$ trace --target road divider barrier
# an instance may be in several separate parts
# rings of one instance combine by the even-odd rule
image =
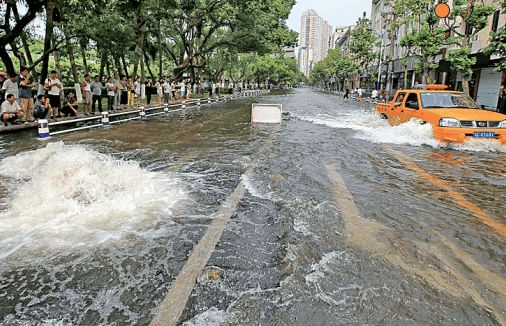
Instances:
[[[129,110],[124,112],[110,113],[108,111],[102,112],[100,116],[95,116],[51,122],[45,119],[38,120],[38,139],[45,139],[57,135],[69,133],[82,130],[87,130],[95,128],[108,126],[139,119],[143,120],[148,117],[171,113],[183,110],[189,107],[198,107],[203,105],[201,98],[196,100],[186,101],[179,103],[169,104],[165,104],[148,108],[139,105],[136,110]],[[249,91],[241,94],[240,97],[256,96],[269,94],[271,90],[262,90],[260,91]],[[233,95],[217,97],[216,102],[228,99],[236,99],[240,96]],[[68,126],[72,126],[72,128],[50,132],[53,127],[63,128]],[[207,100],[207,105],[211,105],[214,99],[210,97]],[[107,124],[104,124],[104,112],[107,116]]]
[[[103,111],[101,114],[101,121],[103,126],[109,126],[109,115],[108,111]]]
[[[49,127],[48,120],[44,119],[39,119],[38,122],[38,138],[42,140],[50,137],[49,131]]]

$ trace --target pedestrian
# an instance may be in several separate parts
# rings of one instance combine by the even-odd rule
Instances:
[[[192,88],[191,81],[187,81],[189,82],[186,85],[186,93],[185,95],[187,100],[189,100],[191,98]]]
[[[4,90],[2,89],[3,87],[4,81],[5,83],[6,77],[2,74],[0,72],[0,103],[2,103],[4,101],[5,97]]]
[[[37,96],[37,100],[34,106],[33,115],[34,118],[38,120],[41,119],[45,119],[47,115],[49,110],[46,103],[47,103],[47,99],[46,99],[45,95],[42,94]]]
[[[133,105],[140,105],[141,93],[141,82],[140,77],[136,77],[134,82],[133,87],[134,102]]]
[[[185,99],[186,91],[186,85],[184,81],[185,80],[182,80],[179,85],[180,95],[181,100]]]
[[[156,83],[155,87],[156,86],[158,102],[158,105],[161,105],[163,100],[163,80],[161,79]]]
[[[112,77],[108,77],[106,84],[107,94],[107,109],[108,111],[112,111],[114,110],[115,90],[115,85]]]
[[[8,123],[17,124],[17,120],[24,118],[21,108],[16,100],[15,96],[12,94],[7,94],[6,99],[1,105],[1,110],[0,112],[2,116],[2,121],[4,122],[4,126],[8,126]]]
[[[33,112],[34,104],[32,90],[35,84],[30,77],[28,69],[24,68],[21,73],[19,79],[19,93],[20,105],[24,115],[28,122],[34,122]]]
[[[83,97],[83,103],[84,103],[83,107],[84,115],[88,116],[91,115],[91,106],[92,96],[91,83],[91,79],[90,75],[87,72],[84,76],[84,79],[81,84],[82,91]]]
[[[349,88],[346,88],[343,96],[344,100],[347,101],[349,100],[350,90]]]
[[[56,110],[56,118],[61,118],[60,109],[60,95],[63,89],[63,85],[59,79],[56,71],[52,69],[50,77],[45,81],[45,87],[48,91],[48,95],[49,101],[54,113]]]
[[[127,108],[128,100],[128,90],[127,86],[128,84],[126,76],[122,76],[121,83],[122,88],[121,91],[121,95],[120,102],[121,108],[119,109],[125,109]]]
[[[19,94],[18,77],[16,73],[10,73],[9,75],[9,79],[5,80],[2,86],[2,90],[4,90],[4,95],[6,99],[8,94],[12,94],[17,101],[19,97]]]
[[[65,117],[69,117],[69,116],[73,117],[77,115],[78,113],[78,104],[73,92],[71,90],[66,96],[64,100],[64,105],[61,111],[64,115]]]
[[[218,96],[219,98],[220,94],[220,89],[221,85],[220,81],[216,81],[215,85],[214,89],[215,87],[215,92],[216,96]]]
[[[99,112],[102,112],[102,83],[99,75],[94,76],[94,80],[90,85],[92,93],[92,114],[95,115],[96,107],[96,102],[98,102],[98,108]]]
[[[163,84],[163,89],[164,103],[169,103],[171,99],[172,91],[172,86],[169,80],[167,78]]]
[[[361,102],[362,102],[362,99],[364,90],[360,87],[357,90],[358,97],[358,101]]]
[[[207,87],[208,88],[209,96],[209,97],[213,97],[212,96],[214,92],[214,84],[211,79],[210,81],[209,79]]]
[[[372,100],[376,100],[378,96],[378,92],[379,94],[378,90],[374,89],[371,94],[371,98]]]
[[[147,105],[149,106],[151,103],[151,99],[153,92],[153,80],[150,78],[148,78],[146,84],[146,97]]]
[[[122,86],[121,80],[123,77],[124,76],[119,77],[117,72],[114,75],[113,82],[115,86],[114,108],[114,109],[119,110],[121,109],[121,99],[123,88],[123,84]]]
[[[134,100],[135,88],[133,84],[132,78],[128,78],[127,81],[126,87],[128,91],[127,93],[128,95],[128,100],[127,104],[128,108],[133,108],[134,104]]]

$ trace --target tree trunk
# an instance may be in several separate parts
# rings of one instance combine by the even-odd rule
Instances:
[[[53,56],[55,64],[55,69],[60,77],[61,79],[61,71],[60,58],[59,51],[54,51],[53,54]],[[56,44],[56,40],[53,34],[52,41],[53,47],[56,47],[55,42]]]
[[[126,64],[126,60],[124,55],[123,56],[122,54],[121,59],[124,69],[125,75],[128,79],[129,78],[128,67]]]
[[[159,73],[158,77],[159,79],[162,77],[163,73],[163,60],[162,62],[163,56],[162,58],[163,52],[161,30],[161,22],[160,5],[160,1],[157,1],[157,8],[158,20],[157,18],[158,24],[157,29],[158,29],[157,33],[158,51],[159,69]],[[149,64],[148,67],[149,69]]]
[[[106,69],[107,75],[108,77],[112,77],[113,75],[111,70],[110,67],[109,57],[106,54]]]
[[[38,94],[43,94],[44,92],[43,86],[48,75],[49,56],[49,52],[48,52],[51,47],[51,43],[53,36],[53,13],[55,5],[55,0],[48,0],[46,7],[46,26],[44,42],[44,53],[46,54],[43,59],[39,85]]]
[[[84,37],[80,39],[80,49],[82,58],[84,73],[86,74],[90,73],[89,72],[86,55],[86,51],[87,43]]]
[[[124,71],[119,57],[115,55],[113,55],[114,63],[115,61],[116,69],[117,71],[120,76],[124,75]]]
[[[103,80],[104,76],[104,72],[107,58],[107,52],[104,50],[103,49],[101,56],[100,72],[99,75],[101,80]]]
[[[27,65],[25,66],[32,66],[33,64],[33,60],[30,49],[28,43],[26,33],[23,31],[20,35],[24,51],[24,53],[26,56]],[[18,23],[20,22],[19,12],[18,14],[17,6],[15,5],[11,7],[17,24]],[[38,80],[38,76],[35,69],[33,69],[31,73],[32,76],[34,80]]]
[[[72,46],[67,36],[65,34],[66,45],[68,53],[71,70],[74,83],[79,83],[79,78],[76,64]]]
[[[144,54],[145,64],[149,74],[153,81],[156,81],[156,79],[154,75],[150,66],[149,56],[145,53]]]

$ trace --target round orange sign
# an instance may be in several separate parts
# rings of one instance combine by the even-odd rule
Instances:
[[[435,7],[434,11],[437,17],[442,18],[446,18],[449,16],[450,12],[450,8],[448,4],[444,3],[440,3]]]

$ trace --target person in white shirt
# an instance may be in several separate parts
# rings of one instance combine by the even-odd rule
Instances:
[[[358,88],[357,92],[358,96],[358,101],[360,102],[362,101],[363,89],[359,88]]]
[[[164,103],[169,103],[171,99],[171,97],[173,90],[172,86],[169,80],[167,78],[163,84],[163,89]]]
[[[24,116],[22,111],[21,108],[16,100],[15,96],[12,94],[8,94],[5,101],[2,103],[1,108],[2,121],[4,122],[4,126],[7,126],[9,122],[12,123],[16,123],[17,119],[22,119]]]
[[[17,75],[16,73],[12,73],[10,74],[9,75],[9,79],[5,80],[2,86],[2,88],[5,92],[5,97],[9,94],[15,95],[14,96],[16,100],[19,98],[19,88],[17,80]]]
[[[53,69],[50,76],[46,81],[44,86],[48,91],[48,96],[50,104],[53,110],[57,112],[57,118],[61,118],[60,109],[60,94],[63,89],[63,86],[60,80],[58,79],[57,72]]]
[[[184,82],[185,81],[181,81],[180,86],[179,84],[180,88],[180,96],[181,100],[185,99],[186,93],[186,86]]]
[[[162,104],[163,96],[163,85],[164,83],[162,79],[161,79],[155,84],[156,90],[157,88],[158,105],[160,105]]]
[[[378,90],[374,89],[372,92],[371,97],[374,101],[378,96],[379,93]]]
[[[84,79],[81,84],[82,91],[83,97],[83,107],[84,115],[88,116],[91,115],[91,104],[92,100],[91,81],[91,76],[88,74],[84,74]]]

